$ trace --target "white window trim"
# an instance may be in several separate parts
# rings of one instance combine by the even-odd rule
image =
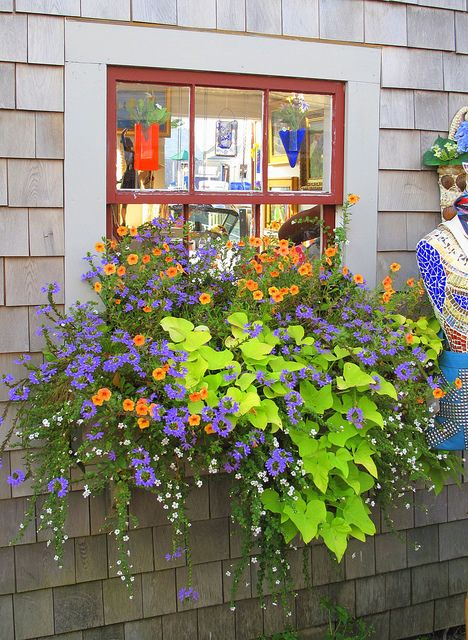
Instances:
[[[345,126],[345,178],[344,193],[352,192],[361,195],[361,200],[355,209],[350,232],[350,243],[346,251],[346,262],[352,270],[363,274],[371,285],[375,283],[377,252],[377,221],[379,113],[381,50],[377,48],[248,35],[235,35],[206,31],[110,24],[67,20],[65,32],[65,286],[66,304],[90,298],[90,288],[79,279],[86,266],[82,258],[106,232],[106,165],[107,143],[106,111],[107,65],[111,65],[266,75],[346,81]]]

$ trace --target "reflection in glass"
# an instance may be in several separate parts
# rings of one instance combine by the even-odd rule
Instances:
[[[261,188],[262,104],[263,96],[262,91],[213,88],[196,87],[195,100],[195,189],[203,191],[218,191],[257,190]]]
[[[221,237],[236,242],[242,238],[251,235],[252,223],[252,207],[248,205],[194,205],[189,207],[190,238],[196,247],[201,242],[205,242],[211,238]]]
[[[272,91],[269,95],[269,121],[268,178],[270,190],[270,182],[276,180],[297,179],[297,190],[326,192],[330,191],[330,182],[332,139],[332,96],[316,94],[302,94]]]
[[[143,190],[188,190],[189,144],[189,87],[182,87],[135,83],[117,83],[117,141],[116,180],[118,189]]]

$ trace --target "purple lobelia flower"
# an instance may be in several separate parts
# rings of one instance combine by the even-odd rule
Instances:
[[[135,473],[135,481],[137,486],[149,487],[155,485],[157,481],[154,471],[151,467],[147,466],[142,466],[137,469]]]
[[[67,479],[63,477],[58,477],[53,479],[49,482],[47,486],[49,493],[57,493],[57,496],[61,498],[67,494],[68,490],[69,483]]]
[[[363,428],[363,417],[364,419],[363,413],[361,409],[357,407],[353,407],[349,409],[346,415],[347,420],[353,424],[358,428]]]
[[[9,484],[14,487],[19,485],[23,482],[25,478],[25,473],[21,470],[14,470],[16,471],[12,471],[11,475],[8,476],[7,480],[8,484]]]
[[[191,587],[187,588],[183,587],[179,589],[178,596],[179,601],[182,602],[185,600],[192,600],[195,602],[199,600],[199,593],[196,591]]]
[[[147,467],[150,462],[150,455],[143,447],[139,447],[132,450],[133,456],[131,460],[131,465],[134,467]]]

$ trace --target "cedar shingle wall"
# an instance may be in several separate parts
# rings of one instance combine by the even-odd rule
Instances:
[[[40,285],[53,280],[63,282],[63,100],[64,24],[67,17],[140,22],[323,39],[382,46],[382,68],[378,253],[379,275],[395,260],[403,263],[402,278],[415,272],[414,248],[418,239],[435,226],[439,218],[438,186],[434,172],[421,167],[421,155],[438,133],[445,134],[456,109],[468,103],[468,0],[175,0],[15,0],[0,0],[0,370],[15,372],[17,353],[30,350],[37,361],[42,340],[34,334],[39,323],[32,306],[41,302]],[[114,570],[115,549],[111,539],[101,532],[107,497],[83,500],[78,489],[72,495],[64,569],[57,569],[41,535],[30,526],[20,544],[9,547],[25,509],[28,484],[11,490],[5,480],[11,469],[21,464],[21,451],[9,451],[0,470],[0,640],[22,640],[55,636],[68,640],[249,640],[282,627],[281,611],[269,603],[262,615],[254,598],[255,564],[247,572],[240,588],[236,614],[229,613],[229,569],[239,553],[239,540],[228,519],[226,478],[213,478],[192,496],[194,572],[202,598],[192,611],[177,604],[176,589],[184,583],[184,563],[167,565],[163,557],[170,547],[170,529],[159,506],[139,492],[132,506],[141,526],[132,533],[133,561],[137,574],[134,600],[129,601]],[[404,499],[393,515],[399,537],[392,535],[379,512],[374,513],[379,535],[363,544],[353,541],[341,566],[333,562],[322,545],[314,545],[306,552],[313,579],[313,591],[306,591],[301,573],[302,551],[292,552],[290,559],[299,595],[293,604],[293,619],[305,638],[322,638],[326,621],[318,600],[328,595],[374,624],[378,640],[393,640],[461,623],[468,565],[468,484],[449,485],[436,500],[422,490]],[[9,425],[0,426],[0,438]],[[0,406],[6,395],[0,390]]]

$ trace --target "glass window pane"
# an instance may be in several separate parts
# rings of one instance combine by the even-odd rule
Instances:
[[[195,95],[195,189],[202,191],[260,190],[261,186],[262,107],[263,91],[213,88],[197,88]]]
[[[189,87],[182,87],[135,83],[117,83],[117,122],[116,134],[117,138],[116,181],[118,189],[135,190],[188,190],[189,158]]]
[[[272,91],[269,95],[269,127],[268,172],[269,190],[274,190],[274,182],[280,180],[291,180],[291,190],[323,192],[330,192],[331,153],[332,149],[332,96],[316,94],[302,94]]]
[[[198,246],[202,242],[210,241],[210,238],[223,237],[234,242],[251,235],[252,231],[252,207],[249,205],[193,205],[189,207],[190,238],[194,246]]]

